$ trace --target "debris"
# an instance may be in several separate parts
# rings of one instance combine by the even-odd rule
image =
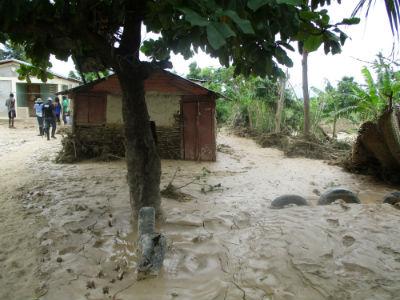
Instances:
[[[125,273],[123,270],[122,272],[121,272],[117,275],[117,279],[121,281],[124,277]]]
[[[87,281],[86,286],[87,289],[95,289],[96,288],[95,283],[94,281]]]
[[[176,201],[184,202],[192,200],[193,198],[191,195],[181,192],[178,187],[175,186],[171,183],[169,183],[165,188],[160,191],[160,194],[164,197],[171,199],[178,200]]]
[[[223,190],[222,187],[221,183],[217,183],[219,184],[213,185],[207,184],[202,186],[200,191],[204,194],[209,193],[207,192],[221,191]]]
[[[110,287],[107,286],[103,287],[103,294],[109,294],[109,288]]]
[[[64,260],[60,257],[57,257],[56,261],[59,263],[60,263]]]
[[[321,192],[317,189],[313,189],[313,191],[312,191],[315,195],[320,196],[321,194]]]
[[[104,276],[104,274],[102,270],[100,270],[97,275],[98,278],[103,278]]]

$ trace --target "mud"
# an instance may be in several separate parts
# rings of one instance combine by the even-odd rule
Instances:
[[[0,203],[0,299],[264,299],[396,299],[400,293],[400,211],[387,204],[381,204],[383,196],[395,188],[375,182],[369,177],[345,173],[339,168],[319,161],[302,158],[287,158],[277,149],[262,149],[251,140],[223,134],[217,138],[227,151],[219,152],[216,163],[206,163],[166,160],[162,161],[162,187],[166,187],[174,176],[173,184],[182,192],[192,197],[185,202],[162,198],[165,221],[156,228],[168,238],[168,248],[162,272],[158,278],[137,282],[135,271],[137,261],[136,246],[137,235],[131,222],[125,163],[121,161],[109,162],[83,162],[73,165],[53,164],[56,151],[60,150],[60,140],[47,142],[35,136],[36,130],[29,125],[10,132],[4,123],[0,123],[1,188]],[[362,204],[316,206],[318,195],[335,186],[346,187],[357,193]],[[306,198],[311,206],[274,210],[269,208],[272,200],[283,194],[297,194]]]

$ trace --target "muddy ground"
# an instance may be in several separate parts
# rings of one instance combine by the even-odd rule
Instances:
[[[33,122],[24,123],[16,122],[17,130],[10,129],[3,120],[0,125],[0,299],[69,299],[338,299],[400,299],[400,211],[386,204],[380,204],[383,195],[395,189],[376,182],[368,177],[349,174],[334,166],[327,165],[323,161],[300,158],[285,158],[279,150],[259,147],[253,141],[223,133],[218,136],[219,150],[217,163],[209,163],[166,160],[162,162],[162,186],[166,186],[176,172],[173,184],[178,187],[193,182],[180,190],[186,195],[179,201],[163,198],[162,204],[166,219],[158,228],[168,237],[168,250],[162,272],[158,278],[142,281],[135,280],[136,252],[136,234],[130,222],[130,211],[124,161],[110,162],[88,161],[71,165],[54,164],[53,160],[60,146],[60,138],[48,142],[37,136]],[[319,194],[333,186],[347,187],[359,193],[362,204],[321,206],[315,206]],[[286,193],[298,193],[311,201],[312,207],[292,207],[280,210],[269,209],[271,199]]]

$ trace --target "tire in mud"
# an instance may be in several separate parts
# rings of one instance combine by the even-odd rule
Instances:
[[[387,203],[393,205],[400,204],[400,191],[397,191],[389,193],[384,196],[383,203]]]
[[[359,205],[360,201],[357,195],[351,191],[346,189],[340,188],[333,188],[323,193],[320,197],[318,201],[318,205],[328,205],[332,203],[337,200],[341,199],[347,203],[355,203]]]
[[[276,209],[281,209],[288,205],[293,204],[300,206],[307,206],[308,204],[306,199],[300,196],[292,194],[286,194],[288,195],[283,195],[276,198],[271,202],[271,208]]]

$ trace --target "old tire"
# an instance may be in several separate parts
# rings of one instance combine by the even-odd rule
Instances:
[[[384,196],[383,203],[387,203],[393,205],[397,205],[395,204],[400,203],[400,191],[397,191],[389,193]]]
[[[347,203],[355,203],[359,204],[361,202],[360,201],[357,195],[351,191],[346,189],[340,188],[333,188],[323,193],[320,197],[318,201],[318,205],[328,205],[332,203],[337,200],[341,199]]]
[[[292,194],[287,194],[289,195],[283,195],[276,198],[271,202],[271,208],[278,209],[280,209],[288,205],[293,204],[300,206],[303,206],[308,205],[307,200],[304,198],[300,196]]]

